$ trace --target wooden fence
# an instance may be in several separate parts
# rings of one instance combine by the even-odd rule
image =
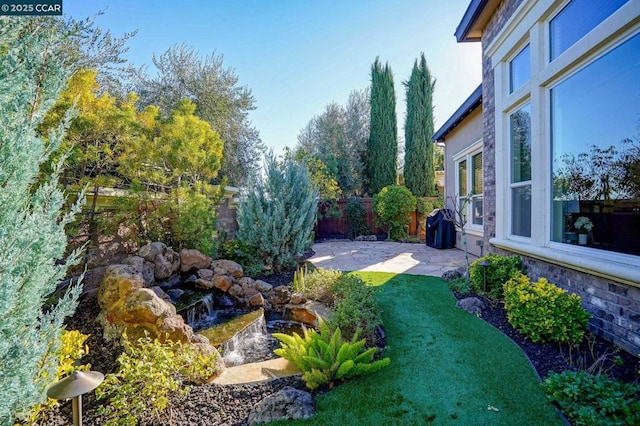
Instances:
[[[326,216],[322,206],[320,204],[318,215],[319,219],[316,224],[315,229],[315,234],[316,238],[348,238],[350,235],[350,226],[345,209],[348,199],[340,199],[338,202],[338,209],[341,214],[337,217]],[[373,198],[360,198],[366,211],[365,221],[372,233],[382,238],[386,238],[387,234],[387,230],[381,227],[377,227],[375,223],[375,215],[372,208]],[[418,225],[415,211],[411,213],[411,221],[409,227],[409,236],[417,237]],[[425,224],[423,223],[421,227],[420,237],[421,241],[425,239]]]

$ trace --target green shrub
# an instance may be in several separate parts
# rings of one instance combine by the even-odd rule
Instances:
[[[388,237],[395,240],[401,239],[407,236],[408,232],[408,228],[411,218],[410,213],[415,209],[416,203],[416,199],[405,186],[391,185],[382,189],[379,193],[374,196],[373,207],[377,222],[388,229]]]
[[[537,282],[531,283],[528,277],[522,274],[518,274],[504,284],[505,306],[509,323],[516,329],[535,342],[543,342],[550,341],[573,344],[582,341],[590,314],[581,306],[582,298],[575,294],[569,294],[564,290],[550,283],[545,278],[540,278]]]
[[[310,390],[326,385],[333,386],[336,380],[343,380],[360,375],[370,374],[390,364],[390,358],[385,358],[373,361],[377,348],[365,349],[365,339],[358,340],[358,333],[349,342],[343,339],[339,328],[332,329],[327,323],[320,321],[319,332],[312,329],[305,329],[303,338],[297,334],[290,335],[274,333],[274,337],[280,341],[281,347],[273,351],[278,355],[296,364],[303,372],[302,378]]]
[[[498,299],[502,297],[503,285],[517,273],[522,271],[521,260],[519,256],[503,256],[495,254],[487,254],[471,263],[469,267],[469,274],[473,289],[479,293],[488,293],[491,298]],[[479,264],[483,261],[488,261],[490,265],[484,267]],[[485,272],[486,274],[486,289],[485,286]]]
[[[122,337],[123,353],[118,357],[119,369],[117,373],[107,375],[104,382],[96,390],[97,399],[108,399],[107,404],[100,405],[98,412],[108,418],[106,425],[136,425],[142,417],[158,419],[169,403],[169,397],[173,394],[186,395],[188,388],[182,386],[184,379],[196,382],[205,381],[215,374],[215,354],[203,356],[199,349],[191,345],[167,341],[162,343],[149,337],[142,338],[133,344],[124,333]]]
[[[293,287],[294,291],[301,293],[308,298],[319,301],[329,306],[333,306],[335,301],[334,292],[334,288],[337,281],[342,277],[343,273],[339,271],[321,268],[311,271],[306,268],[298,270],[294,276]]]
[[[448,287],[453,291],[461,295],[466,295],[471,293],[471,284],[465,277],[461,277],[447,282]]]
[[[264,177],[252,184],[247,194],[241,199],[237,213],[238,229],[237,236],[248,245],[255,248],[259,258],[266,269],[278,272],[295,266],[298,257],[308,249],[312,243],[312,237],[317,211],[317,190],[310,181],[306,168],[288,157],[279,162],[272,153],[266,157]]]
[[[359,235],[368,235],[372,232],[366,222],[366,210],[361,199],[357,197],[351,197],[346,204],[345,209],[349,225],[349,235],[351,239]]]
[[[382,323],[380,315],[380,308],[375,296],[378,290],[378,288],[367,285],[359,276],[350,274],[342,274],[334,284],[332,290],[334,299],[333,312],[330,323],[333,327],[340,328],[347,339],[351,338],[358,333],[364,338],[369,346],[374,346],[376,342],[376,328]]]
[[[582,371],[565,371],[559,374],[555,373],[545,380],[542,385],[549,399],[557,403],[562,411],[575,426],[599,425],[640,425],[640,385],[622,382],[611,379],[605,375],[592,375]]]
[[[263,272],[263,268],[262,264],[258,259],[255,248],[251,247],[240,240],[232,239],[219,243],[217,250],[217,258],[235,261],[243,267],[244,274],[251,277],[255,277]]]
[[[332,308],[333,314],[329,321],[331,326],[335,328],[340,328],[347,339],[352,338],[358,330],[370,346],[376,345],[376,329],[381,323],[379,303],[375,299],[376,288],[369,286],[357,275],[346,274],[340,271],[319,268],[313,271],[309,271],[305,269],[300,269],[294,274],[293,289],[311,299],[319,301]]]

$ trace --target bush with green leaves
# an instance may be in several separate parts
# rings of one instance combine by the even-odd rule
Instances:
[[[332,291],[334,299],[333,314],[329,321],[332,326],[341,329],[346,338],[350,338],[358,333],[364,338],[369,346],[374,346],[376,342],[376,328],[382,324],[380,307],[375,297],[379,289],[368,285],[359,276],[347,273],[340,276],[333,286]]]
[[[258,259],[256,249],[248,245],[241,240],[235,239],[220,242],[217,248],[217,258],[235,261],[243,267],[244,274],[251,277],[255,277],[263,272],[263,268],[262,264]]]
[[[640,385],[636,383],[627,383],[614,380],[605,375],[592,375],[582,371],[565,371],[561,373],[553,373],[544,381],[542,385],[549,399],[557,403],[562,411],[572,423],[577,426],[606,425],[640,425]]]
[[[266,269],[278,272],[294,266],[298,257],[304,253],[311,245],[317,209],[317,190],[310,181],[305,166],[287,157],[280,162],[271,154],[265,158],[265,177],[251,185],[249,192],[242,197],[237,214],[238,228],[237,237],[256,250]]]
[[[216,354],[205,355],[193,345],[168,341],[162,342],[147,336],[132,343],[124,333],[121,340],[123,351],[118,358],[119,369],[117,373],[107,375],[103,383],[96,390],[96,396],[98,400],[106,399],[106,404],[101,404],[97,411],[107,419],[105,425],[135,425],[143,418],[158,420],[169,405],[169,400],[172,395],[185,396],[188,391],[188,387],[183,386],[183,381],[204,382],[215,374]]]
[[[303,373],[302,378],[310,390],[326,385],[332,387],[337,380],[343,381],[356,376],[370,374],[390,364],[390,358],[384,358],[373,361],[378,348],[365,349],[365,339],[358,339],[358,332],[349,340],[344,340],[341,333],[340,328],[334,328],[320,320],[319,332],[313,329],[306,329],[303,336],[296,334],[290,335],[278,333],[272,335],[280,341],[281,348],[275,349],[274,353],[294,363]]]
[[[492,299],[501,299],[503,292],[503,285],[518,273],[522,271],[522,264],[520,256],[506,256],[490,253],[473,261],[469,267],[469,274],[473,289],[479,293],[487,293]],[[484,261],[488,262],[489,266],[481,266],[480,263]]]
[[[355,197],[350,197],[346,204],[345,209],[349,225],[349,237],[353,238],[360,235],[369,235],[371,231],[366,221],[366,215],[367,213],[361,198]]]
[[[544,277],[532,283],[526,275],[519,273],[504,284],[505,306],[509,323],[517,330],[535,342],[555,342],[573,344],[581,342],[584,336],[590,314],[581,306],[582,298],[576,294],[571,294],[549,282]]]
[[[391,185],[383,188],[379,193],[374,196],[373,209],[376,216],[376,222],[380,225],[387,228],[388,232],[388,238],[396,240],[404,238],[408,235],[408,229],[411,219],[410,213],[415,210],[416,203],[416,199],[405,186]]]
[[[358,332],[366,341],[369,346],[374,346],[376,342],[376,328],[381,325],[380,307],[375,297],[378,289],[368,285],[359,276],[338,271],[321,268],[309,271],[305,268],[299,270],[294,274],[293,289],[311,299],[319,301],[332,308],[333,314],[329,321],[330,325],[341,329],[345,337],[349,339]]]

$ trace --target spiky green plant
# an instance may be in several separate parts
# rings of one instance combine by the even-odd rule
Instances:
[[[339,328],[331,329],[328,324],[321,320],[319,326],[319,332],[313,329],[305,329],[303,337],[296,333],[289,335],[274,332],[274,337],[280,341],[281,347],[275,350],[274,353],[292,362],[303,371],[302,378],[310,390],[325,385],[332,387],[337,380],[344,380],[360,375],[370,374],[390,364],[390,358],[384,358],[374,361],[377,347],[365,349],[365,339],[358,339],[358,333],[349,341],[344,341]]]

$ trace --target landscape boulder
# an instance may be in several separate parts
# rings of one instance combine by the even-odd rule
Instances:
[[[214,260],[211,264],[211,268],[219,268],[224,270],[228,274],[236,278],[240,278],[244,276],[242,266],[235,262],[230,260]]]
[[[268,297],[272,304],[277,305],[281,305],[289,303],[291,297],[291,293],[288,286],[282,285],[274,288],[268,292]]]
[[[156,280],[162,280],[169,277],[179,270],[180,266],[180,255],[165,244],[160,242],[152,242],[140,248],[137,254],[146,260],[154,264],[154,275]]]
[[[287,420],[304,419],[312,417],[315,413],[313,399],[310,393],[287,386],[281,390],[265,398],[257,404],[249,415],[248,420],[248,425],[256,425],[281,420]]]
[[[187,272],[193,269],[205,269],[210,267],[212,261],[211,257],[205,255],[198,250],[190,249],[184,249],[180,251],[180,268],[181,272]]]
[[[456,304],[457,307],[462,309],[479,317],[483,316],[482,315],[482,310],[486,308],[486,303],[480,299],[476,297],[468,297],[458,301]]]
[[[130,293],[136,290],[144,287],[144,280],[141,274],[135,266],[129,265],[116,264],[110,266],[106,269],[100,286],[98,292],[97,300],[101,309],[111,310],[117,305],[123,305],[125,297]]]
[[[140,274],[141,272],[146,287],[150,287],[155,284],[154,267],[153,263],[144,259],[143,257],[139,256],[129,256],[122,261],[123,265],[124,264],[130,265],[135,267]]]

